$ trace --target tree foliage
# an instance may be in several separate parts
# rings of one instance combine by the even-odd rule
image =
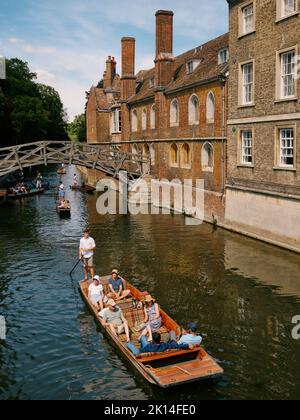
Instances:
[[[86,118],[85,114],[81,114],[81,115],[76,116],[73,122],[68,125],[68,132],[71,139],[75,141],[84,142],[86,141]]]
[[[36,74],[31,72],[27,63],[19,59],[15,58],[7,61],[7,65],[6,72],[8,77],[4,80],[0,80],[0,135],[0,146],[24,143],[47,139],[48,140],[68,140],[67,130],[66,115],[58,93],[51,87],[36,83]]]

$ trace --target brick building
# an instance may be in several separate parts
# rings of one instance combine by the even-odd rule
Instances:
[[[174,58],[173,51],[173,13],[169,11],[157,11],[156,16],[156,52],[154,58],[154,68],[135,73],[135,38],[123,38],[121,44],[122,67],[121,78],[117,75],[115,60],[111,58],[107,60],[103,86],[91,89],[87,105],[87,133],[89,143],[113,142],[135,154],[151,155],[151,174],[160,179],[205,179],[205,215],[207,220],[211,221],[214,214],[220,222],[224,220],[224,198],[226,174],[226,143],[228,48],[228,33]]]
[[[236,230],[300,250],[300,144],[298,140],[300,135],[299,72],[299,49],[300,35],[299,0],[252,0],[248,1],[228,0],[230,13],[230,68],[228,102],[228,178],[226,192],[226,224]]]

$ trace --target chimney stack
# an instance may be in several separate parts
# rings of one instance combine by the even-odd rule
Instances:
[[[174,13],[171,11],[167,11],[161,10],[156,12],[156,58],[161,54],[167,53],[173,55],[173,19]]]
[[[135,94],[136,88],[135,63],[135,38],[129,37],[125,37],[121,39],[122,49],[121,53],[122,57],[122,79],[121,77],[122,85],[122,93],[121,91],[122,100],[126,100],[134,94]]]
[[[156,51],[155,68],[156,86],[162,88],[166,86],[171,82],[173,75],[174,68],[173,45],[173,21],[174,13],[171,11],[167,11],[161,10],[156,13]]]
[[[116,68],[117,64],[115,58],[116,57],[113,57],[109,56],[106,62],[106,70],[104,73],[104,78],[103,76],[104,82],[104,89],[107,89],[112,87],[113,81],[115,77],[116,73]]]

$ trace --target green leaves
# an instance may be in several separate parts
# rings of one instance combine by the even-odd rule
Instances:
[[[36,74],[31,72],[27,63],[17,58],[7,60],[7,80],[0,80],[0,147],[13,144],[18,144],[46,139],[49,140],[68,140],[66,114],[62,103],[58,93],[51,87],[36,83]]]
[[[68,125],[68,132],[71,139],[75,141],[84,142],[86,141],[86,119],[85,114],[81,114],[81,115],[76,116],[73,122]]]

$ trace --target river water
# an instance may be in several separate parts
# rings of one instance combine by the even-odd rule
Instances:
[[[300,399],[300,342],[292,339],[292,318],[300,313],[300,256],[220,229],[214,230],[210,225],[186,226],[184,217],[178,215],[136,216],[98,216],[96,209],[97,194],[85,196],[78,192],[68,192],[73,208],[71,219],[60,219],[55,211],[53,190],[48,193],[19,202],[0,205],[0,315],[5,316],[7,325],[7,340],[0,342],[0,399],[175,399],[179,400],[224,399]],[[225,370],[225,376],[216,382],[200,383],[165,391],[152,387],[139,377],[115,351],[98,329],[78,292],[77,285],[82,276],[81,267],[75,272],[73,282],[68,275],[77,259],[79,237],[88,224],[98,245],[95,258],[98,274],[106,275],[115,266],[140,289],[153,293],[163,308],[181,324],[191,320],[198,320],[206,350],[215,357]],[[45,174],[55,186],[56,175],[53,169]],[[73,167],[63,181],[67,186],[71,183]]]

